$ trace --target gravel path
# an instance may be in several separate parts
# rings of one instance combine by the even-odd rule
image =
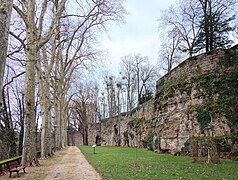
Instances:
[[[85,158],[84,156],[79,149],[75,146],[71,146],[56,152],[54,156],[50,158],[39,160],[41,165],[38,167],[27,167],[26,169],[26,173],[20,172],[20,178],[18,178],[16,173],[13,173],[12,178],[10,179],[25,180],[101,180],[103,179],[88,162]],[[9,180],[10,178],[8,177],[9,173],[5,171],[5,175],[1,176],[0,175],[0,180]]]
[[[74,146],[70,146],[66,152],[62,157],[58,164],[55,165],[44,180],[53,180],[51,179],[59,180],[63,180],[67,179],[72,180],[101,180],[102,178],[88,162],[85,158],[84,156],[78,148]]]

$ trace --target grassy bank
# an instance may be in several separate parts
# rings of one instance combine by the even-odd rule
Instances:
[[[159,179],[163,180],[180,179],[192,179],[194,180],[209,179],[213,180],[218,179],[224,179],[229,180],[234,179],[238,179],[238,162],[227,160],[222,160],[222,164],[215,165],[213,164],[198,164],[192,163],[192,159],[189,157],[181,157],[169,155],[163,155],[148,151],[145,149],[141,149],[122,147],[96,147],[96,154],[93,154],[93,150],[91,146],[80,146],[81,150],[85,156],[98,172],[100,172],[105,179],[125,180],[128,179]]]

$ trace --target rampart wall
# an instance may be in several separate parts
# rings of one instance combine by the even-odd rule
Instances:
[[[219,49],[190,58],[186,60],[168,74],[159,79],[156,83],[156,93],[154,98],[135,109],[132,112],[123,114],[112,118],[105,119],[101,123],[89,125],[89,144],[95,144],[96,136],[101,137],[101,145],[107,145],[112,146],[116,145],[131,146],[147,146],[148,148],[160,151],[171,151],[169,152],[180,151],[183,146],[184,147],[187,140],[192,136],[219,136],[230,133],[231,129],[228,125],[228,120],[223,113],[214,110],[213,103],[215,105],[221,96],[219,92],[214,90],[222,81],[217,80],[215,85],[211,84],[207,80],[212,80],[212,77],[220,78],[224,79],[222,73],[226,68],[221,65],[221,61],[224,60],[225,50]],[[208,114],[208,121],[205,125],[198,121],[198,116],[200,112],[200,109]],[[211,88],[210,92],[206,87],[206,83]],[[202,129],[203,125],[206,127]]]

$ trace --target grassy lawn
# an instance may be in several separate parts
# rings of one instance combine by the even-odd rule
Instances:
[[[238,179],[238,162],[227,160],[222,160],[222,164],[217,165],[211,164],[198,164],[192,163],[192,159],[189,157],[181,157],[169,155],[165,155],[152,152],[145,149],[140,149],[124,147],[104,147],[96,146],[96,154],[93,154],[92,146],[81,146],[79,147],[87,159],[104,178],[105,179],[121,180],[132,179],[153,179],[157,180],[159,179],[163,180],[180,179],[206,180],[209,179],[214,180],[219,179],[223,180]]]

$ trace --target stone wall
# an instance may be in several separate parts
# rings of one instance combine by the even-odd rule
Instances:
[[[190,58],[189,58],[183,62],[169,73],[165,75],[157,81],[157,87],[160,88],[160,83],[162,83],[165,85],[169,83],[177,83],[181,81],[188,81],[197,76],[202,75],[208,74],[217,67],[217,64],[224,55],[224,50],[220,49],[218,49],[213,51],[203,54]]]
[[[139,142],[135,129],[129,127],[128,123],[141,118],[141,117],[145,117],[144,121],[145,125],[146,123],[150,124],[151,119],[153,118],[154,104],[154,99],[151,100],[146,102],[139,106],[139,108],[134,109],[132,112],[128,113],[123,113],[119,116],[117,116],[110,118],[105,119],[100,123],[90,123],[89,126],[89,145],[92,145],[96,143],[96,136],[100,136],[102,138],[101,143],[101,145],[113,146],[118,145],[118,141],[120,141],[120,145],[124,146],[128,146],[128,143],[126,143],[127,135],[129,140],[129,146],[138,146]],[[143,129],[144,127],[143,132],[147,132],[149,126],[141,126]],[[114,132],[118,130],[118,133]]]
[[[213,136],[219,136],[230,133],[230,128],[227,124],[227,118],[221,113],[214,111],[210,111],[212,105],[207,106],[208,108],[204,110],[208,111],[209,121],[204,129],[201,128],[201,122],[198,122],[197,116],[199,108],[211,101],[219,100],[219,92],[213,91],[207,91],[204,87],[205,78],[213,76],[215,72],[219,74],[223,70],[221,64],[220,66],[221,59],[224,59],[225,50],[220,49],[188,59],[156,82],[156,94],[154,98],[135,109],[131,112],[116,117],[105,119],[99,124],[89,124],[89,144],[95,144],[95,138],[97,135],[102,138],[101,145],[112,145],[146,146],[155,150],[162,151],[180,151],[185,144],[189,137],[194,136],[208,135]],[[117,144],[119,140],[121,143]]]
[[[197,136],[201,135],[200,125],[197,121],[196,116],[196,109],[206,102],[209,99],[216,98],[217,94],[209,94],[203,91],[203,89],[198,85],[197,78],[209,75],[216,69],[217,69],[220,61],[224,55],[224,50],[220,49],[214,51],[191,58],[188,59],[176,68],[169,74],[166,75],[157,81],[157,91],[156,95],[154,128],[156,132],[160,137],[160,149],[165,150],[176,150],[180,151],[190,136]],[[205,132],[207,134],[215,136],[222,135],[230,132],[230,130],[226,118],[218,114],[212,116],[212,120]]]

